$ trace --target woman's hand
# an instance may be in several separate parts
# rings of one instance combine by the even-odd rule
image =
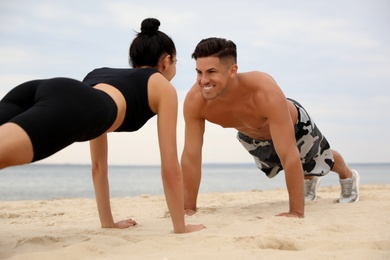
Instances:
[[[290,217],[295,218],[304,218],[304,216],[294,212],[285,212],[287,213],[282,213],[275,215],[278,216]]]
[[[120,221],[116,223],[115,224],[115,228],[122,229],[128,228],[133,226],[137,225],[136,221],[135,221],[130,218],[130,219]]]
[[[185,215],[190,216],[194,215],[196,212],[195,210],[187,209],[185,209]]]
[[[187,224],[186,227],[186,233],[194,232],[199,231],[206,228],[203,224],[191,225],[193,224]]]

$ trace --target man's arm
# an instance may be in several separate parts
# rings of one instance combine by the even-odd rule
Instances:
[[[195,99],[191,97],[191,91],[187,96],[184,105],[185,131],[185,139],[184,148],[181,159],[181,164],[184,181],[184,207],[186,215],[193,215],[196,211],[197,198],[201,179],[202,148],[203,144],[203,137],[205,129],[205,120],[201,117],[198,109],[196,109]]]
[[[268,96],[266,112],[269,123],[269,127],[273,143],[284,170],[287,189],[289,196],[289,205],[290,207],[289,212],[279,214],[280,216],[299,217],[304,217],[304,178],[302,165],[300,159],[300,155],[296,143],[294,129],[294,123],[291,118],[287,101],[283,93],[277,88],[275,92]]]

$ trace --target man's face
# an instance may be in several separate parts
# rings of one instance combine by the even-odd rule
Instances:
[[[224,91],[228,88],[229,78],[230,77],[229,68],[226,64],[223,64],[219,58],[215,57],[203,57],[201,58],[197,58],[196,62],[197,80],[198,85],[201,87],[204,98],[208,100],[211,100],[223,94]]]

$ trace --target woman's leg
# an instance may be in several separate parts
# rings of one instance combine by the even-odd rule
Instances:
[[[36,80],[23,83],[14,88],[5,95],[0,102],[0,169],[5,167],[19,165],[29,163],[32,161],[33,155],[33,149],[31,140],[25,130],[17,124],[11,122],[9,121],[28,110],[34,103],[34,99],[36,92],[36,90],[41,80]]]
[[[7,123],[0,126],[0,169],[10,166],[20,165],[30,163],[33,158],[33,149],[31,141],[29,137],[25,131],[21,127],[16,124],[12,123]]]
[[[0,102],[0,168],[34,162],[48,157],[77,141],[86,141],[97,137],[109,129],[116,117],[117,111],[114,101],[106,94],[100,90],[96,90],[79,81],[66,78],[52,78],[54,79],[32,81],[20,85],[9,92]]]

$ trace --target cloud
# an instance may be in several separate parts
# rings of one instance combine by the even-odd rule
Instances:
[[[251,0],[243,2],[228,0],[223,2],[202,0],[189,2],[151,0],[146,3],[122,0],[114,1],[52,1],[48,0],[26,1],[0,1],[0,97],[14,86],[29,79],[59,76],[65,76],[82,79],[86,73],[96,67],[128,67],[127,58],[129,45],[144,18],[155,17],[161,20],[160,29],[172,37],[178,49],[177,75],[172,81],[179,93],[179,102],[183,102],[185,94],[196,80],[195,63],[190,56],[198,41],[206,37],[217,36],[232,39],[238,46],[239,71],[261,70],[271,74],[289,97],[295,98],[303,104],[335,147],[340,148],[348,161],[388,161],[389,126],[390,72],[390,36],[388,32],[390,21],[390,2],[385,0],[305,1],[261,1]],[[111,136],[110,160],[116,163],[159,163],[155,121],[151,121],[137,133],[115,134]],[[224,161],[253,162],[251,158],[235,139],[235,130],[207,124],[204,152],[206,162]],[[48,160],[52,162],[74,162],[89,161],[88,143],[71,146]],[[180,110],[178,126],[178,145],[180,153],[183,143],[184,122]],[[139,138],[150,140],[140,149],[132,149]],[[146,151],[151,147],[155,148],[152,154]],[[229,151],[226,155],[220,151]]]

